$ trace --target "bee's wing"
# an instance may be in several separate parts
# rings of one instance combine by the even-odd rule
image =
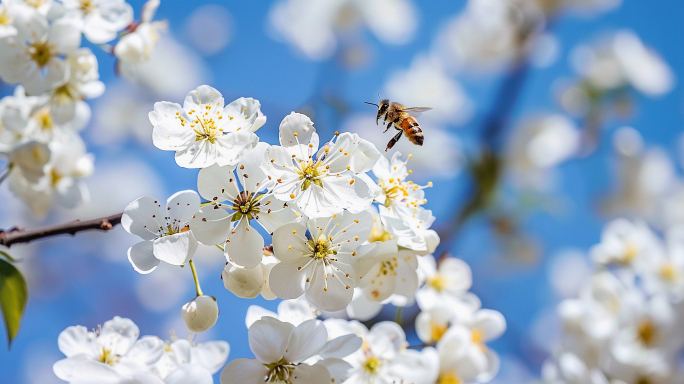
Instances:
[[[417,117],[424,112],[431,110],[433,108],[427,107],[411,107],[407,108],[402,108],[401,111],[409,113],[414,117]]]

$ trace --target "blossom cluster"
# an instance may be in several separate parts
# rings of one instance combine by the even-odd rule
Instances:
[[[545,363],[542,372],[545,382],[556,384],[569,383],[680,383],[684,373],[677,364],[684,342],[680,324],[684,314],[682,303],[684,296],[684,228],[674,225],[661,237],[643,222],[617,219],[605,225],[600,243],[591,248],[590,253],[596,265],[596,270],[583,287],[578,297],[563,301],[558,308],[565,334],[552,359]]]
[[[92,173],[94,157],[89,154],[79,132],[87,125],[91,115],[90,108],[84,100],[96,98],[103,94],[105,86],[99,79],[98,59],[89,48],[81,46],[83,36],[91,43],[100,45],[104,50],[116,56],[118,71],[125,75],[135,72],[137,65],[149,58],[164,22],[152,22],[160,0],[151,0],[144,6],[140,22],[133,21],[133,8],[123,0],[44,0],[40,1],[2,0],[0,4],[0,78],[3,82],[16,85],[14,94],[0,99],[0,157],[7,162],[0,180],[8,179],[11,190],[28,204],[36,215],[43,216],[56,204],[72,209],[89,199],[88,191],[81,180]]]
[[[122,226],[142,240],[128,250],[128,258],[136,272],[152,273],[162,261],[175,266],[191,266],[198,296],[182,308],[182,316],[191,332],[202,332],[215,325],[219,314],[217,298],[203,294],[193,260],[200,243],[222,249],[227,261],[221,277],[226,288],[240,298],[284,299],[277,314],[253,306],[247,316],[250,345],[256,359],[237,359],[224,368],[221,383],[255,382],[260,380],[294,382],[296,377],[308,383],[405,381],[431,383],[453,380],[471,383],[488,381],[498,372],[499,357],[484,345],[504,332],[506,322],[499,312],[482,309],[478,297],[468,292],[472,279],[469,267],[460,260],[445,256],[437,262],[432,255],[439,243],[439,235],[430,228],[435,218],[425,206],[425,189],[433,184],[419,185],[408,179],[412,172],[398,152],[388,160],[369,142],[352,133],[335,133],[330,141],[322,143],[310,117],[293,112],[279,123],[279,146],[261,142],[255,132],[267,121],[257,100],[243,97],[226,104],[219,90],[203,85],[190,92],[182,105],[170,102],[158,102],[150,113],[155,147],[175,153],[176,164],[188,168],[198,168],[197,193],[191,190],[177,192],[164,203],[153,197],[140,197],[123,210]],[[422,311],[416,320],[417,335],[425,343],[421,351],[409,349],[403,329],[395,323],[378,323],[369,330],[359,322],[374,318],[386,303],[407,307],[417,302]]]
[[[212,376],[224,365],[230,350],[228,343],[221,341],[212,341],[196,344],[191,340],[179,339],[164,341],[155,336],[140,336],[139,328],[132,320],[116,316],[91,332],[84,326],[70,326],[60,334],[58,340],[59,349],[67,357],[54,364],[53,369],[58,378],[73,383],[128,383],[151,384],[213,384]]]

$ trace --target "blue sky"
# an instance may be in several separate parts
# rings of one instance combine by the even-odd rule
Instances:
[[[463,7],[464,0],[417,1],[420,25],[414,40],[403,46],[383,46],[370,33],[365,36],[372,50],[372,60],[363,68],[348,71],[333,62],[311,62],[294,52],[289,45],[273,40],[265,31],[270,1],[213,1],[226,7],[233,16],[233,35],[230,44],[220,53],[203,59],[210,70],[211,85],[220,90],[228,101],[241,96],[258,98],[269,121],[260,132],[262,140],[275,143],[279,119],[316,97],[319,89],[334,89],[354,112],[368,112],[367,100],[373,100],[393,71],[407,68],[416,54],[427,51],[440,27]],[[598,241],[605,218],[596,214],[597,199],[608,192],[615,180],[609,139],[604,141],[593,155],[560,166],[563,208],[556,214],[537,212],[530,215],[523,228],[542,244],[542,257],[523,263],[492,245],[492,235],[481,218],[469,222],[451,251],[472,265],[474,276],[473,291],[482,298],[483,307],[502,311],[510,325],[506,334],[492,345],[501,355],[516,356],[535,375],[545,355],[528,342],[529,328],[541,313],[551,308],[557,300],[547,281],[547,266],[558,251],[569,247],[585,250]],[[179,317],[179,307],[153,312],[136,300],[136,286],[149,276],[139,276],[127,263],[124,250],[119,263],[102,257],[105,233],[46,240],[30,250],[31,265],[41,269],[34,285],[20,335],[9,352],[4,339],[0,337],[0,371],[6,383],[35,383],[41,376],[35,372],[61,357],[57,348],[57,336],[66,326],[79,324],[94,327],[116,315],[133,318],[143,333],[166,337],[171,319]],[[680,47],[684,31],[684,2],[672,0],[645,1],[631,0],[615,11],[589,19],[561,15],[551,31],[560,41],[560,56],[552,66],[532,71],[516,104],[513,121],[537,112],[560,112],[550,90],[555,79],[574,75],[567,60],[570,49],[580,43],[590,42],[602,34],[623,28],[632,29],[668,62],[678,79],[684,78],[684,50]],[[618,126],[631,125],[642,134],[647,145],[660,145],[675,159],[680,158],[676,144],[684,123],[682,89],[679,81],[672,92],[655,100],[639,96],[635,112],[627,120],[609,119],[602,136],[606,139]],[[276,302],[238,299],[224,289],[219,278],[222,256],[214,253],[212,261],[200,266],[203,290],[219,298],[221,315],[211,337],[228,341],[231,346],[230,358],[250,356],[244,319],[247,307],[254,303],[274,309]],[[122,146],[88,145],[96,157],[96,169],[130,160],[144,163],[154,171],[166,196],[181,189],[196,189],[196,171],[177,168],[172,153],[159,151],[130,139]],[[500,78],[496,76],[463,76],[459,78],[476,108],[473,120],[464,126],[448,128],[467,145],[471,145],[490,106]],[[467,179],[460,175],[447,179],[432,179],[438,187],[427,190],[428,204],[439,222],[444,222],[463,194]],[[163,0],[156,18],[169,20],[170,32],[181,44],[190,44],[184,32],[184,23],[194,7],[213,2],[197,1]],[[114,60],[103,53],[99,54],[101,79],[109,86],[122,82],[113,75]],[[343,123],[328,110],[316,122],[320,130],[331,132]],[[131,183],[146,183],[122,177],[114,189],[127,189]],[[180,304],[192,298],[191,290],[185,291]],[[186,279],[173,284],[192,285],[188,270]],[[8,217],[0,217],[0,223],[6,227],[12,225]],[[0,93],[9,94],[12,88],[0,86]],[[180,93],[171,101],[180,102],[186,94]],[[143,1],[130,1],[138,11]],[[113,213],[124,208],[120,207],[106,207]],[[4,204],[19,204],[17,199]]]

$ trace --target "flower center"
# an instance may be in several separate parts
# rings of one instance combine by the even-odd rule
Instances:
[[[661,277],[665,280],[671,282],[673,282],[679,279],[680,275],[679,271],[670,263],[667,263],[661,267],[660,272]]]
[[[83,13],[85,15],[92,13],[95,9],[94,5],[92,4],[91,0],[82,0],[79,8]]]
[[[391,178],[388,180],[378,179],[378,185],[383,191],[385,195],[385,200],[383,203],[386,207],[390,207],[393,202],[397,203],[398,202],[409,204],[415,208],[426,203],[426,199],[419,199],[410,195],[410,192],[417,191],[422,188],[411,181],[405,182],[399,178]],[[432,184],[428,184],[429,187]]]
[[[636,384],[649,384],[652,382],[649,379],[645,378],[641,377],[643,378],[640,378],[637,382],[636,380]]]
[[[645,320],[640,323],[637,330],[640,341],[645,345],[649,345],[655,340],[656,336],[656,330],[653,324],[650,320]]]
[[[486,352],[487,348],[485,344],[484,343],[485,339],[484,336],[485,336],[483,331],[479,329],[474,329],[472,330],[471,331],[471,336],[473,343],[475,343],[482,352]]]
[[[440,274],[436,274],[435,276],[429,277],[427,279],[427,285],[439,292],[443,291],[448,285],[449,283],[448,279],[443,276]]]
[[[368,358],[364,364],[364,370],[370,374],[372,375],[376,373],[379,368],[381,364],[380,360],[373,356]]]
[[[441,375],[440,376],[438,380],[437,384],[462,384],[463,382],[458,376],[455,371],[452,370]]]
[[[52,130],[53,126],[53,122],[48,108],[43,108],[37,111],[33,117],[40,129],[46,131]]]
[[[295,365],[288,362],[283,358],[278,363],[265,364],[269,371],[266,377],[266,383],[285,382],[283,383],[291,384],[291,379],[293,372],[295,368]]]
[[[99,361],[108,365],[113,366],[119,361],[119,356],[115,354],[110,350],[105,348],[106,347],[102,347],[102,352],[101,352]]]
[[[46,0],[25,0],[25,2],[26,4],[35,8],[39,8],[41,6],[46,3]]]
[[[28,52],[31,57],[33,61],[35,61],[40,68],[43,68],[50,60],[54,55],[54,47],[46,41],[42,41],[31,44],[28,48]]]
[[[54,92],[54,97],[60,102],[64,104],[65,104],[71,99],[75,99],[68,85],[66,84],[57,88]]]
[[[383,242],[391,239],[392,237],[390,233],[384,229],[384,227],[378,224],[376,219],[369,235],[368,240],[369,243],[378,242]]]
[[[630,264],[638,254],[638,248],[632,244],[628,244],[626,247],[625,252],[621,261],[625,264]]]
[[[50,172],[50,179],[51,185],[54,189],[57,185],[62,178],[63,176],[55,170],[53,168]],[[34,155],[35,157],[35,152]]]
[[[7,11],[8,10],[4,9],[0,12],[0,25],[10,25],[11,23],[11,18],[7,15]]]
[[[299,165],[299,169],[296,169],[296,171],[299,175],[299,179],[304,181],[300,189],[303,191],[310,187],[312,183],[317,185],[322,188],[323,186],[321,179],[326,173],[326,169],[321,169],[320,165],[320,161],[315,161],[310,160],[306,161],[301,161]]]
[[[440,324],[436,322],[432,321],[430,323],[430,333],[432,341],[435,342],[439,341],[443,336],[447,330],[448,328],[448,324]]]
[[[231,208],[235,213],[232,220],[235,221],[239,221],[245,215],[249,221],[250,220],[257,218],[260,211],[260,199],[265,195],[263,194],[255,195],[254,193],[250,193],[246,191],[241,191],[237,198],[234,202]]]
[[[337,250],[331,249],[330,244],[327,239],[319,239],[316,243],[312,240],[309,240],[310,246],[312,249],[313,258],[314,257],[317,259],[323,259],[331,255],[337,255]]]

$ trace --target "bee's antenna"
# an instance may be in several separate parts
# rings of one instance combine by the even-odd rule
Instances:
[[[379,101],[382,101],[382,99],[379,93],[378,95]]]
[[[379,108],[379,105],[374,103],[368,102],[364,102],[367,104],[373,105]]]

